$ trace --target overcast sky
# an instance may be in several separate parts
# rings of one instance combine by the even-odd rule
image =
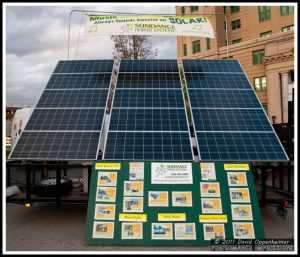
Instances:
[[[37,7],[31,6],[6,6],[6,105],[13,104],[27,104],[32,105],[36,104],[52,73],[58,61],[67,59],[67,47],[69,12],[73,9],[111,11],[145,13],[152,13],[175,14],[175,6],[127,6],[123,7],[95,6],[64,6],[41,6]],[[84,37],[85,19],[81,17],[81,13],[73,13],[72,17],[70,51],[70,59],[103,59],[112,58],[112,53],[113,49],[110,37],[99,36],[91,37]],[[158,56],[155,58],[177,58],[176,37],[152,36],[153,47],[158,49]],[[76,49],[79,31],[80,31],[79,42],[76,56]],[[80,22],[82,22],[80,30]]]

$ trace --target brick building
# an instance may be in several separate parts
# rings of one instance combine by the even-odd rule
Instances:
[[[229,58],[238,59],[240,62],[260,100],[267,113],[270,120],[277,123],[284,123],[288,122],[289,106],[292,107],[293,94],[294,82],[294,6],[182,6],[176,6],[176,15],[186,15],[193,14],[206,15],[210,20],[214,29],[215,35],[214,39],[195,37],[188,37],[178,36],[177,41],[178,59],[190,58],[227,59],[227,54],[225,20],[224,15],[212,15],[212,13],[217,13],[226,14],[228,31],[228,53]]]

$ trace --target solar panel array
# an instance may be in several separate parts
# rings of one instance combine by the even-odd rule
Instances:
[[[251,161],[258,160],[262,161],[279,160],[286,160],[288,159],[275,133],[264,112],[262,107],[238,61],[234,60],[182,60],[191,108],[196,135],[200,160],[211,161],[221,160],[240,161]]]
[[[55,160],[93,160],[97,159],[99,141],[108,94],[113,64],[113,60],[90,60],[84,61],[60,61],[56,67],[29,120],[25,128],[11,154],[10,159]]]
[[[104,159],[113,160],[193,160],[189,131],[180,79],[177,60],[121,60],[116,89],[114,95],[111,117],[104,154]]]
[[[191,141],[177,60],[155,60],[121,60],[116,87],[114,94],[112,110],[103,158],[109,160],[142,160],[189,161],[193,160]],[[182,64],[188,92],[200,160],[207,161],[259,161],[284,160],[288,159],[260,103],[238,61],[234,60],[205,60],[183,60]],[[34,109],[26,126],[10,155],[10,159],[33,160],[97,160],[98,149],[114,62],[113,60],[89,60],[85,61],[59,61],[46,87]]]

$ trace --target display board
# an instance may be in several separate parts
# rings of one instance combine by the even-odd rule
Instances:
[[[85,240],[87,244],[118,245],[145,245],[194,246],[209,245],[211,239],[219,238],[232,239],[264,238],[264,231],[251,168],[248,163],[196,162],[136,162],[94,161],[90,185]]]

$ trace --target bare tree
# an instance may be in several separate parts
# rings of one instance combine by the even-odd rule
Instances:
[[[114,45],[114,49],[113,56],[115,57],[119,57],[123,59],[148,59],[153,58],[157,56],[158,50],[156,49],[152,49],[152,45],[149,39],[150,37],[151,36],[141,35],[130,35],[126,36],[122,35],[118,35],[114,36],[111,36],[112,41],[113,39]]]

